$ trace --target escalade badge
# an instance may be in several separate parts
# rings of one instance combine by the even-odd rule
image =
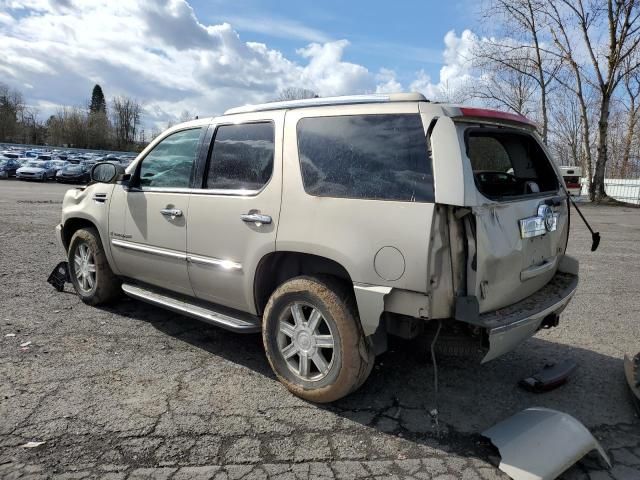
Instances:
[[[529,238],[546,234],[546,233],[555,231],[557,227],[558,214],[554,212],[550,206],[543,204],[538,207],[537,215],[519,220],[519,223],[521,238]]]

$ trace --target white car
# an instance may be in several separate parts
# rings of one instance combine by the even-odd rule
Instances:
[[[25,165],[16,171],[16,178],[23,180],[34,180],[45,181],[50,178],[54,178],[57,170],[53,167],[52,162],[35,160],[31,160],[23,164]]]

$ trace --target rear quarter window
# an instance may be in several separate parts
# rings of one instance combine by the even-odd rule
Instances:
[[[433,179],[431,161],[429,157],[425,135],[420,117],[415,114],[391,114],[387,115],[359,115],[303,118],[297,124],[298,148],[304,188],[307,193],[316,196],[365,199],[434,202]]]

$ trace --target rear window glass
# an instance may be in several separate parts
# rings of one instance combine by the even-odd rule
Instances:
[[[311,195],[331,197],[433,202],[433,175],[425,135],[420,117],[414,114],[393,114],[389,115],[361,115],[303,118],[297,123],[298,148],[305,191]]]
[[[467,155],[471,163],[474,174],[476,184],[481,193],[490,198],[495,199],[551,192],[558,190],[558,179],[549,160],[538,142],[530,135],[499,129],[490,129],[480,128],[467,131],[466,142]]]

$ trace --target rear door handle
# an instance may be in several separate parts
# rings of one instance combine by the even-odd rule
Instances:
[[[171,219],[173,219],[177,217],[181,217],[183,214],[182,210],[178,209],[167,208],[160,210],[160,213],[165,216],[171,217]]]
[[[242,214],[240,217],[244,222],[249,223],[254,223],[258,226],[265,224],[272,224],[272,218],[268,215],[261,214],[257,213],[248,213],[246,214]]]

